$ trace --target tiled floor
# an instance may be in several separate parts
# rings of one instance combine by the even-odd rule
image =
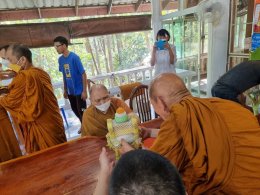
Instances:
[[[67,127],[67,126],[64,120],[63,119],[64,123],[65,130],[66,136],[68,141],[74,139],[79,138],[80,136],[80,134],[78,134],[78,130],[80,129],[81,125],[79,120],[76,116],[71,109],[67,109],[66,111],[65,109],[65,112],[67,119],[69,127]]]

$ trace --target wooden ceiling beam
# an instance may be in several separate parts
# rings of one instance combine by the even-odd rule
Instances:
[[[80,38],[94,36],[104,35],[127,32],[133,32],[140,31],[151,30],[151,15],[137,15],[133,16],[120,16],[97,18],[85,19],[68,21],[56,22],[48,23],[50,22],[42,23],[44,22],[34,23],[17,24],[7,25],[0,25],[0,30],[1,34],[0,39],[0,46],[1,46],[13,43],[21,43],[26,45],[30,47],[36,47],[53,46],[53,38],[60,35],[69,38]]]
[[[1,10],[0,13],[0,21],[5,21],[24,20],[37,19],[39,18],[39,14],[37,9],[28,9],[24,10],[6,10],[8,11]],[[41,8],[41,14],[42,18],[54,18],[71,17],[75,17],[75,7],[72,7],[68,8]],[[78,10],[78,16],[88,16],[103,15],[107,15],[107,6],[95,6],[91,7],[79,7]],[[132,5],[113,5],[111,9],[111,14],[133,13],[137,12],[135,10],[135,4],[130,4]],[[150,3],[144,3],[139,6],[138,12],[151,12],[151,7]]]

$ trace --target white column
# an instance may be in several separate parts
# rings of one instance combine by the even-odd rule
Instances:
[[[210,97],[211,95],[211,89],[214,84],[220,76],[224,74],[226,71],[227,60],[228,46],[228,42],[229,32],[228,34],[229,26],[229,17],[230,1],[224,0],[211,0],[212,3],[220,2],[221,4],[221,18],[219,23],[218,24],[214,24],[214,20],[213,23],[209,21],[209,30],[208,35],[209,33],[208,40],[209,40],[208,47],[208,53],[207,74],[207,96]]]
[[[153,29],[154,37],[153,36],[154,40],[155,40],[157,33],[162,27],[161,14],[161,9],[160,0],[152,0],[152,25]]]

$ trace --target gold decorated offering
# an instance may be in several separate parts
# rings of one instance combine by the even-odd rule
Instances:
[[[135,117],[128,117],[128,116],[123,108],[119,107],[116,111],[115,118],[113,119],[107,119],[107,122],[108,132],[106,136],[108,145],[111,149],[115,151],[116,156],[117,160],[120,156],[119,153],[119,149],[121,146],[121,140],[123,139],[128,142],[131,146],[137,149],[140,146],[141,140],[139,136],[138,119]]]

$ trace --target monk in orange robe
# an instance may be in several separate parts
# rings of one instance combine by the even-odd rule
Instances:
[[[0,162],[3,162],[11,159],[16,158],[22,155],[18,142],[15,135],[10,121],[6,111],[0,106]]]
[[[107,124],[107,119],[114,119],[116,111],[117,108],[121,107],[125,110],[128,115],[135,115],[125,102],[120,99],[116,98],[110,97],[109,93],[107,89],[104,85],[98,84],[92,86],[90,90],[90,94],[91,106],[88,107],[83,114],[82,131],[82,136],[100,136],[100,137],[104,136],[108,133]]]
[[[204,98],[206,99],[192,97],[182,80],[176,74],[166,73],[156,78],[151,84],[150,91],[150,98],[155,110],[164,120],[161,126],[157,137],[154,143],[150,149],[168,158],[178,169],[181,174],[187,190],[188,194],[255,194],[260,192],[260,128],[257,120],[250,111],[246,109],[239,104],[234,102],[217,98]],[[128,145],[124,142],[122,150],[129,150]]]
[[[0,105],[10,112],[11,115],[16,118],[22,129],[25,141],[25,147],[27,152],[30,153],[50,147],[61,143],[66,142],[66,138],[62,119],[60,113],[56,97],[54,95],[49,75],[41,69],[34,67],[32,63],[32,56],[31,52],[27,47],[20,45],[13,45],[8,48],[7,55],[7,59],[13,64],[9,67],[13,67],[17,72],[16,76],[8,87],[9,93],[3,97],[0,98]]]

